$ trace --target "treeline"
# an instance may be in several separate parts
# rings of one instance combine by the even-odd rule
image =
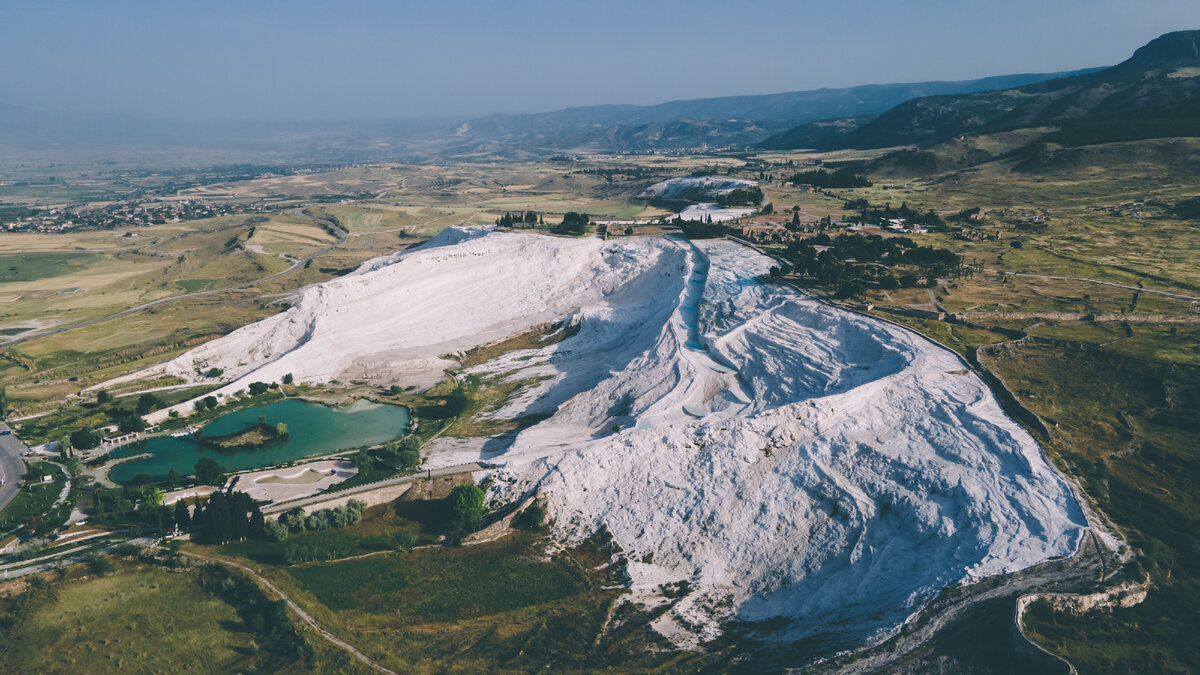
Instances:
[[[946,221],[932,209],[924,212],[911,208],[904,202],[898,207],[892,207],[890,203],[885,203],[882,207],[872,205],[865,199],[848,200],[844,206],[849,210],[857,211],[855,218],[859,224],[879,224],[894,219],[901,219],[911,225],[919,225],[938,230],[944,230],[948,227]]]
[[[108,392],[103,390],[98,392],[95,403],[84,403],[81,407],[93,409],[101,408],[103,413],[116,425],[121,433],[131,433],[143,431],[147,426],[142,416],[164,407],[165,403],[152,393],[144,393],[139,396],[131,407],[116,401]],[[99,446],[103,438],[99,430],[85,427],[76,430],[60,440],[60,450],[67,449],[88,450]]]
[[[495,220],[496,226],[507,227],[533,227],[539,225],[544,224],[542,217],[537,213],[533,211],[528,211],[524,212],[512,213],[507,212]]]
[[[719,222],[716,223],[712,222],[710,217],[708,221],[685,221],[678,219],[673,222],[680,226],[684,235],[690,239],[704,239],[719,238],[725,235],[729,229]]]
[[[741,186],[729,192],[721,194],[716,197],[716,201],[720,206],[728,208],[733,207],[751,207],[756,208],[764,201],[764,192],[757,186]]]
[[[809,185],[819,188],[853,188],[870,187],[872,184],[866,176],[856,173],[850,168],[837,169],[831,173],[823,169],[795,173],[788,180],[796,185]]]
[[[292,509],[275,520],[266,523],[265,532],[268,538],[278,541],[285,541],[290,534],[347,527],[357,524],[361,519],[366,507],[365,503],[351,499],[346,505],[332,508],[319,510],[307,515],[301,508]]]
[[[378,450],[374,454],[378,460],[395,468],[412,469],[420,463],[420,441],[417,436],[410,434],[402,438],[387,442]]]
[[[789,262],[782,267],[771,267],[771,275],[796,274],[818,285],[832,287],[839,298],[860,297],[870,286],[886,290],[917,286],[923,276],[930,286],[940,277],[960,275],[967,271],[960,256],[951,251],[918,245],[910,239],[902,237],[885,238],[878,235],[847,234],[834,238],[822,233],[812,238],[791,242],[782,257]],[[898,274],[891,268],[904,267]]]

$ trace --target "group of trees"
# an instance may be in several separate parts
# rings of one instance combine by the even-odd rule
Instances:
[[[357,524],[361,519],[366,507],[362,501],[351,500],[345,505],[328,509],[318,510],[307,516],[301,508],[293,509],[282,515],[278,520],[270,521],[265,524],[265,532],[268,538],[278,541],[284,541],[292,533],[348,527]]]
[[[893,219],[899,219],[910,225],[919,225],[934,230],[947,230],[948,226],[945,220],[932,209],[923,212],[909,207],[905,201],[898,207],[892,207],[890,203],[886,203],[882,207],[871,205],[866,199],[847,200],[845,207],[858,212],[854,219],[860,224],[880,224]]]
[[[195,402],[194,406],[197,411],[201,411],[214,409],[219,405],[219,401],[215,396],[209,395]]]
[[[739,187],[729,192],[717,195],[716,202],[723,207],[749,207],[758,208],[764,199],[764,193],[758,186],[753,185]]]
[[[819,188],[849,188],[870,187],[873,183],[864,175],[858,174],[849,168],[837,169],[831,173],[823,169],[795,173],[790,177],[789,181],[796,185],[809,185]]]
[[[578,236],[585,233],[590,222],[589,216],[585,213],[567,212],[563,217],[563,221],[552,229],[552,233]]]
[[[533,227],[537,225],[544,225],[544,221],[540,215],[533,211],[525,211],[527,212],[514,214],[506,212],[502,217],[496,219],[496,225],[503,227]]]
[[[139,396],[133,409],[125,408],[116,403],[109,392],[101,390],[96,395],[96,406],[110,406],[103,411],[114,422],[121,433],[133,433],[145,430],[147,426],[143,416],[162,407],[165,403],[152,393],[145,393]],[[82,428],[74,431],[64,439],[66,443],[59,447],[68,447],[72,449],[87,450],[97,447],[103,441],[103,436],[98,430],[90,428]]]
[[[727,232],[727,228],[721,223],[713,223],[710,216],[707,221],[685,221],[681,219],[677,219],[674,221],[681,229],[684,235],[691,239],[699,239],[718,238],[724,236]]]
[[[195,525],[204,527],[201,538],[203,542],[216,544],[234,541],[241,541],[251,537],[266,537],[265,519],[257,503],[247,493],[218,491],[211,494],[201,509],[197,510],[194,520]]]
[[[269,383],[257,382],[253,382],[249,384],[248,389],[250,395],[255,396],[263,394],[271,390],[275,390],[279,388],[279,384],[274,382]]]
[[[103,440],[101,434],[95,430],[88,428],[83,428],[72,432],[69,436],[69,441],[73,448],[84,450],[92,449],[98,446]]]
[[[788,247],[783,257],[790,263],[783,268],[772,267],[772,274],[797,274],[812,280],[815,284],[834,287],[839,297],[857,297],[869,287],[888,289],[916,286],[923,275],[930,284],[940,277],[961,274],[964,269],[962,257],[951,251],[918,245],[906,237],[882,237],[878,235],[845,234],[835,238],[822,233],[812,238],[794,241]],[[888,269],[898,266],[915,268],[916,272],[905,270],[898,276]]]
[[[410,434],[401,438],[388,442],[380,449],[375,452],[376,457],[382,462],[394,467],[409,469],[416,467],[420,462],[420,440],[414,435]]]

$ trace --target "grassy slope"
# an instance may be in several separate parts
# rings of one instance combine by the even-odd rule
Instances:
[[[1035,343],[1007,350],[988,362],[1022,397],[1022,403],[1053,423],[1051,449],[1083,483],[1088,495],[1124,530],[1129,542],[1143,554],[1138,564],[1148,570],[1155,585],[1146,602],[1131,608],[1093,612],[1080,617],[1035,611],[1026,626],[1044,644],[1070,660],[1082,672],[1184,672],[1200,665],[1200,652],[1194,639],[1200,628],[1200,568],[1196,556],[1200,540],[1200,368],[1159,360],[1145,360],[1088,345],[1071,346]]]
[[[243,628],[234,608],[204,592],[192,577],[149,568],[124,570],[105,576],[92,575],[55,584],[49,592],[41,595],[15,633],[7,637],[8,649],[0,655],[0,669],[12,673],[64,672],[110,672],[118,670],[149,672],[193,670],[205,672],[226,672],[253,664],[247,650],[254,636]]]

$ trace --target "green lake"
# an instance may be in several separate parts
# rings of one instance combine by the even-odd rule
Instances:
[[[115,465],[110,474],[114,481],[125,482],[142,473],[161,479],[172,467],[182,476],[194,473],[194,465],[201,457],[211,457],[229,471],[263,468],[306,457],[327,454],[345,449],[381,443],[405,435],[409,421],[409,411],[403,407],[360,400],[349,406],[330,407],[297,399],[290,399],[265,405],[248,408],[222,415],[202,427],[203,436],[226,436],[244,431],[256,425],[260,416],[272,426],[282,422],[287,425],[289,435],[278,442],[251,449],[223,451],[201,445],[190,437],[159,436],[121,447],[110,453],[114,459],[148,453],[152,456]]]

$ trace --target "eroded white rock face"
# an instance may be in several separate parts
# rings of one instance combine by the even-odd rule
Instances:
[[[611,241],[450,230],[430,246],[366,263],[354,274],[306,289],[296,307],[189,352],[156,370],[187,376],[216,365],[236,377],[228,392],[291,372],[300,381],[323,381],[361,370],[400,378],[441,373],[440,356],[505,337],[537,324],[569,318],[580,332],[552,347],[509,353],[474,370],[481,374],[529,381],[520,395],[492,415],[502,419],[535,414],[549,417],[512,437],[469,442],[439,439],[426,448],[428,465],[445,466],[481,458],[499,464],[493,498],[510,500],[537,486],[547,498],[559,537],[577,540],[605,525],[629,556],[635,589],[647,595],[665,581],[688,579],[697,591],[655,626],[685,646],[718,633],[721,619],[785,619],[779,637],[839,636],[860,639],[888,632],[941,588],[957,582],[1014,570],[1074,551],[1086,523],[1071,491],[1046,462],[1031,437],[1004,415],[983,383],[950,354],[899,328],[819,304],[786,288],[757,283],[772,261],[737,244],[646,238]]]
[[[983,383],[951,354],[895,327],[819,304],[783,287],[764,287],[753,280],[770,266],[770,259],[728,242],[709,242],[692,261],[701,269],[710,261],[697,321],[686,313],[674,315],[660,330],[626,334],[640,341],[633,361],[562,403],[554,417],[523,432],[501,458],[513,480],[506,493],[540,484],[563,535],[580,538],[604,524],[631,558],[654,562],[631,566],[634,582],[649,590],[666,580],[689,578],[700,601],[682,604],[683,621],[661,627],[685,644],[715,634],[719,618],[788,619],[782,639],[823,636],[862,638],[887,633],[940,589],[953,583],[1016,570],[1075,550],[1086,523],[1069,487],[1047,464],[1032,437],[1005,416]],[[590,358],[587,326],[547,366],[569,374]],[[633,402],[627,416],[603,415],[615,398]],[[709,350],[688,349],[690,323]],[[713,592],[732,598],[732,608],[713,610]],[[597,438],[614,422],[626,429]],[[708,414],[699,420],[685,412],[688,408]]]

